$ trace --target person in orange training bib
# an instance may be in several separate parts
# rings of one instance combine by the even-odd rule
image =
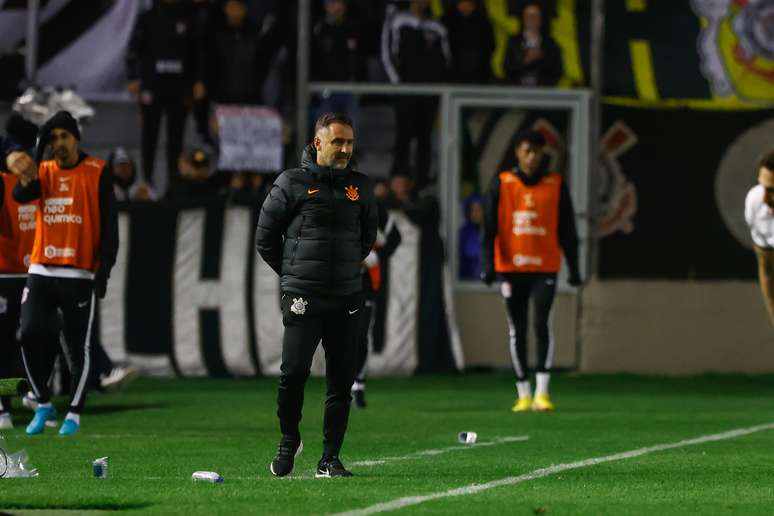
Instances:
[[[21,299],[21,324],[22,356],[28,379],[39,404],[32,421],[27,428],[27,434],[34,435],[44,432],[45,422],[53,411],[48,384],[58,350],[53,348],[47,336],[47,324],[57,309],[62,310],[66,346],[71,366],[70,407],[58,434],[68,436],[79,431],[90,367],[90,342],[95,310],[95,296],[104,297],[111,268],[115,262],[118,248],[118,229],[116,203],[110,175],[105,171],[105,162],[80,151],[80,132],[76,121],[67,111],[60,111],[45,123],[39,131],[36,155],[37,167],[27,153],[10,153],[5,162],[19,179],[12,195],[17,202],[36,206],[35,234],[26,284]],[[45,149],[50,149],[53,159],[40,162]]]
[[[513,412],[534,411],[550,411],[554,409],[548,391],[554,348],[551,325],[552,309],[563,250],[569,269],[569,283],[574,286],[582,285],[578,263],[578,242],[573,207],[569,191],[560,175],[552,172],[545,173],[540,170],[545,140],[541,133],[534,131],[519,133],[516,140],[517,167],[494,175],[484,200],[484,233],[482,239],[482,280],[488,285],[493,283],[498,273],[502,279],[501,289],[507,310],[510,349],[518,396],[512,408]],[[533,303],[538,354],[535,395],[533,399],[527,369],[527,344],[528,306],[531,298]]]

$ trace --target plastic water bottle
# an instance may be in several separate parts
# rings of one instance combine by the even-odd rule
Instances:
[[[225,482],[222,476],[215,472],[205,471],[197,471],[192,474],[192,480],[196,482],[221,483]]]
[[[109,457],[103,457],[97,459],[93,461],[93,474],[94,478],[99,479],[103,479],[107,478],[108,474],[109,461]]]

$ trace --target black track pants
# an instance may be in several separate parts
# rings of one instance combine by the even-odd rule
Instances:
[[[359,328],[358,343],[358,362],[356,370],[357,372],[355,380],[360,383],[365,383],[367,378],[367,369],[366,365],[369,351],[373,346],[373,334],[375,310],[374,301],[367,300],[364,305]]]
[[[513,368],[517,381],[525,381],[528,376],[527,345],[528,309],[530,298],[533,302],[534,324],[538,355],[536,372],[550,372],[553,360],[553,338],[551,326],[551,313],[556,290],[556,273],[514,273],[504,275],[503,294],[509,323],[509,345]]]
[[[325,351],[327,393],[325,405],[323,451],[326,456],[337,456],[342,445],[348,421],[351,399],[350,390],[355,378],[357,363],[358,330],[363,310],[363,303],[361,294],[336,298],[312,297],[288,292],[283,294],[282,303],[283,321],[285,328],[283,339],[282,362],[278,393],[278,414],[282,436],[296,440],[300,439],[299,423],[301,419],[304,396],[304,385],[309,375],[314,353],[321,340]]]
[[[166,157],[168,188],[176,183],[178,176],[178,159],[182,150],[186,118],[188,110],[182,97],[155,97],[150,104],[141,104],[142,122],[141,132],[142,166],[144,179],[149,184],[153,184],[152,179],[159,132],[162,116],[166,116]]]
[[[23,376],[23,371],[20,352],[20,346],[16,336],[19,325],[21,295],[26,282],[26,275],[15,277],[0,277],[0,378],[7,378]],[[10,398],[3,396],[0,400],[0,413],[8,412],[10,408]]]
[[[21,334],[23,359],[29,382],[38,400],[42,402],[49,402],[51,394],[48,384],[59,349],[49,337],[50,320],[55,319],[57,307],[62,311],[64,341],[71,373],[70,392],[70,412],[80,413],[84,405],[91,359],[90,342],[95,310],[93,281],[85,279],[71,279],[30,274],[22,297],[21,314]]]

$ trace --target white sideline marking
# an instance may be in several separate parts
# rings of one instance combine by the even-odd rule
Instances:
[[[474,484],[428,495],[414,496],[405,497],[359,509],[334,514],[334,516],[362,516],[395,510],[433,500],[447,497],[468,495],[502,486],[512,485],[541,478],[565,471],[610,462],[633,458],[656,452],[710,442],[731,439],[766,430],[774,429],[774,422],[771,423],[714,434],[707,435],[671,443],[660,444],[605,456],[587,459],[571,463],[553,465],[549,467],[538,469],[522,475],[504,478],[482,484]]]
[[[353,466],[370,466],[381,465],[390,462],[408,460],[429,456],[433,456],[455,451],[461,451],[513,442],[519,442],[529,440],[528,434],[522,436],[510,436],[497,438],[492,441],[481,442],[471,445],[465,445],[461,444],[438,449],[432,449],[416,452],[408,455],[395,457],[386,457],[378,459],[355,461],[350,464]]]

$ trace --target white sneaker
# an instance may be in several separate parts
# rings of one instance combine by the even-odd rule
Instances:
[[[103,376],[100,380],[100,386],[106,390],[116,390],[120,388],[125,388],[130,383],[140,376],[140,369],[130,366],[126,367],[114,367],[107,376]]]
[[[0,414],[0,430],[8,430],[13,429],[13,422],[12,422],[10,414],[4,413],[6,414]]]
[[[33,392],[28,391],[22,399],[22,405],[26,408],[34,412],[38,409],[39,404]],[[54,409],[45,423],[45,426],[50,428],[58,426],[57,415],[58,417],[57,411]]]
[[[38,407],[38,402],[33,392],[28,391],[22,399],[22,405],[26,408],[34,412]]]

